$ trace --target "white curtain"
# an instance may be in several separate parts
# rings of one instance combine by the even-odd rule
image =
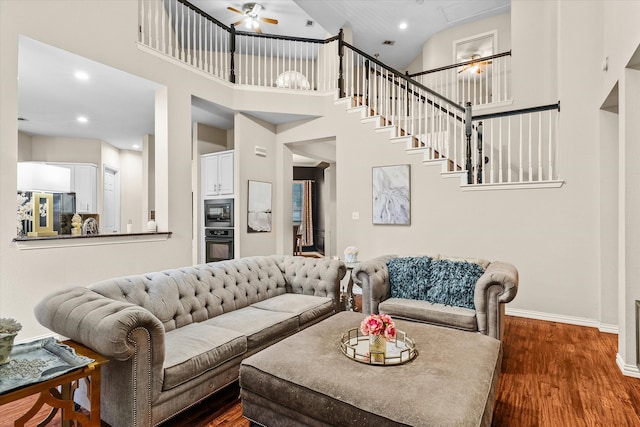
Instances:
[[[312,186],[313,182],[309,180],[305,180],[303,183],[303,209],[302,213],[301,236],[301,242],[302,246],[314,246],[313,233],[313,215]]]

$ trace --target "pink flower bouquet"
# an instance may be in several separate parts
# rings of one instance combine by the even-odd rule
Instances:
[[[386,340],[393,340],[396,336],[396,330],[395,325],[391,317],[386,314],[373,314],[366,317],[362,322],[360,326],[360,330],[364,336],[373,335],[383,335]]]

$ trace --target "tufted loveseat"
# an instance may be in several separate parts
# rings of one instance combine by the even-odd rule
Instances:
[[[503,336],[505,316],[505,304],[513,300],[517,293],[519,280],[518,271],[513,265],[505,262],[490,262],[483,259],[451,257],[441,255],[414,257],[398,257],[394,255],[387,255],[359,263],[353,270],[352,275],[354,283],[361,287],[363,296],[362,305],[364,313],[386,313],[394,317],[476,332],[501,340]],[[397,271],[398,260],[415,265],[406,272],[396,274],[395,282],[390,266],[394,265]],[[466,301],[468,305],[457,303]],[[405,288],[397,291],[398,286]],[[419,288],[424,288],[422,294]]]
[[[111,360],[102,370],[101,397],[101,418],[113,427],[157,425],[238,379],[240,362],[246,357],[333,314],[338,310],[340,280],[345,276],[345,265],[339,260],[275,256],[244,258],[102,281],[86,287],[76,287],[54,293],[35,306],[35,314],[39,322],[53,331],[83,344]]]

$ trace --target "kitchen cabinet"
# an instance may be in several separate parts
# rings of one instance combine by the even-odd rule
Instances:
[[[70,191],[76,193],[76,210],[78,214],[89,213],[97,213],[97,166],[94,164],[78,163],[56,163],[57,166],[61,166],[70,169]]]
[[[202,186],[201,191],[203,197],[219,196],[226,195],[224,196],[233,195],[234,191],[234,182],[233,178],[234,172],[234,155],[233,151],[226,151],[217,153],[205,154],[201,156],[201,162]]]

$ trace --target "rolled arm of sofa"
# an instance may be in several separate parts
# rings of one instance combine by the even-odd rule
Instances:
[[[388,298],[390,293],[389,274],[387,266],[387,261],[392,258],[396,257],[396,255],[386,255],[358,263],[354,268],[352,272],[352,278],[355,284],[361,287],[362,291],[362,312],[367,314],[378,313],[378,304]]]
[[[147,310],[139,306],[105,297],[85,287],[78,287],[59,291],[47,297],[35,307],[34,312],[37,319],[42,325],[57,333],[80,343],[109,358],[123,361],[132,357],[136,350],[135,336],[142,329],[146,330],[153,349],[153,360],[161,366],[164,359],[164,328],[159,319]]]
[[[512,265],[505,262],[492,262],[487,268],[484,273],[478,280],[475,287],[474,299],[479,331],[485,334],[501,340],[504,328],[504,304],[513,300],[517,293],[519,280],[518,270]]]

